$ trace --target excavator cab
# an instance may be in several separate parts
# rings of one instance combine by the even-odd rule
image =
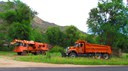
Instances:
[[[23,43],[21,42],[16,42],[15,45],[18,46],[23,46]]]

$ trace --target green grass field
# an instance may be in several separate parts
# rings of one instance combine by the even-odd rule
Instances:
[[[60,56],[62,55],[59,53],[49,53],[46,55],[32,55],[30,54],[26,56],[17,56],[16,53],[12,52],[0,52],[0,55],[7,55],[5,56],[11,55],[9,56],[13,57],[14,60],[22,61],[31,62],[36,62],[47,63],[62,64],[69,64],[84,65],[128,65],[128,54],[123,54],[123,56],[119,58],[117,57],[111,57],[111,58],[107,60],[101,59],[96,59],[92,58],[82,57],[72,58],[68,57],[64,58]]]
[[[3,51],[0,51],[0,56],[12,56],[16,55],[16,53],[11,51],[5,51],[7,52]]]

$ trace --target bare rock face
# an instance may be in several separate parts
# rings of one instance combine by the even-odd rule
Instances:
[[[43,20],[36,16],[35,16],[32,22],[32,26],[33,28],[37,28],[41,29],[42,32],[45,33],[48,27],[51,26],[56,26],[61,27],[59,28],[63,31],[64,30],[66,26],[59,26],[53,23],[48,22]]]

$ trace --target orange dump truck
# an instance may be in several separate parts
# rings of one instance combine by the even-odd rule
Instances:
[[[106,45],[102,45],[87,43],[86,41],[82,40],[78,40],[77,43],[76,41],[74,46],[69,46],[71,47],[66,48],[66,52],[61,54],[63,55],[61,56],[67,56],[71,57],[84,56],[95,57],[99,59],[101,58],[108,59],[109,59],[112,52],[111,49],[111,47]]]
[[[45,52],[49,50],[49,45],[45,43],[41,43],[32,41],[22,40],[18,40],[16,39],[12,41],[11,44],[14,45],[15,43],[16,46],[14,50],[15,53],[16,51],[18,55],[26,55],[27,53],[31,53],[36,55],[37,54],[45,54]]]

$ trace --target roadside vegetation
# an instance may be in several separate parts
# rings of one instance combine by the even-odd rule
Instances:
[[[17,53],[11,52],[0,52],[0,55],[10,56],[12,59],[20,61],[31,62],[47,63],[60,64],[68,64],[83,65],[128,65],[128,54],[124,53],[123,53],[122,57],[113,57],[107,60],[102,59],[98,59],[85,57],[79,57],[75,58],[65,57],[61,57],[61,54],[59,53],[54,53],[56,52],[52,53],[49,52],[45,55],[34,55],[30,54],[26,56],[19,56],[15,54]]]
[[[11,51],[0,51],[0,56],[4,56],[11,57],[16,55],[16,53]]]

